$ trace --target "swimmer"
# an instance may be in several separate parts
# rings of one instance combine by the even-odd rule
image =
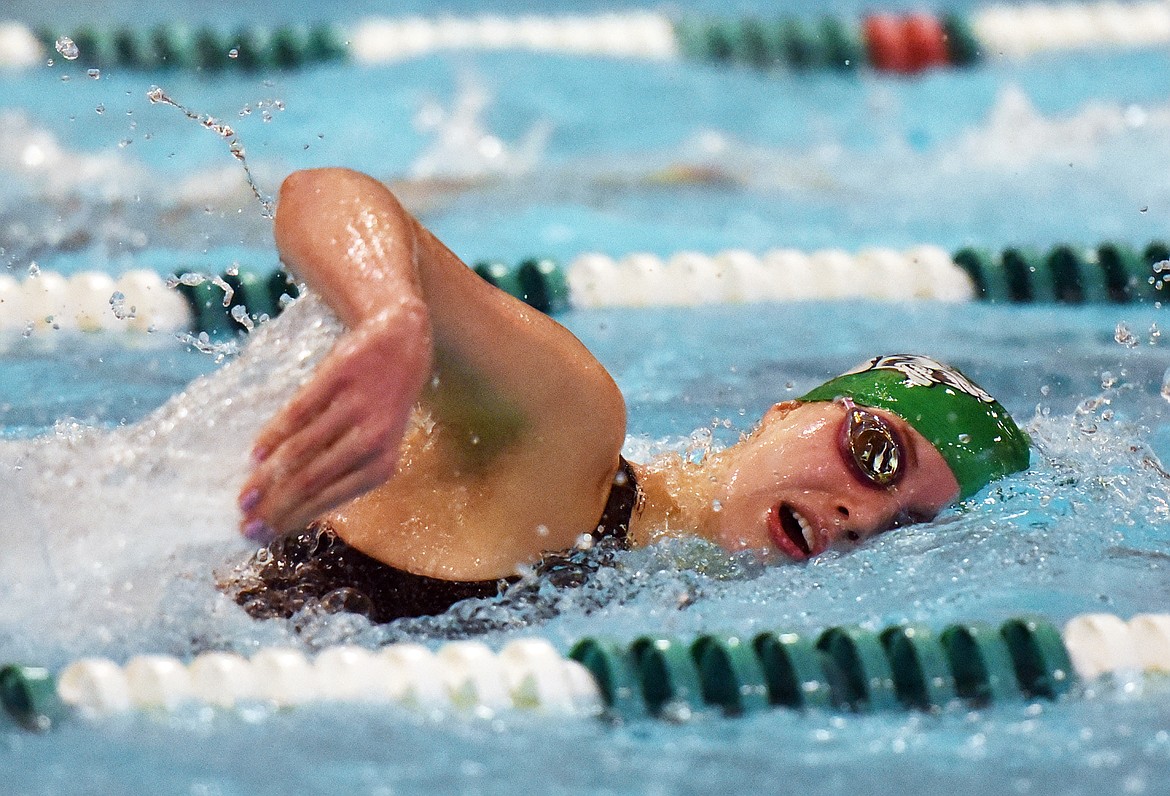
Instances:
[[[922,356],[882,356],[766,412],[757,428],[735,445],[691,463],[670,455],[642,465],[621,458],[627,416],[621,392],[600,363],[562,325],[483,281],[403,208],[388,189],[370,177],[340,168],[297,172],[284,180],[277,207],[274,233],[282,261],[334,309],[347,330],[304,387],[260,431],[253,450],[254,467],[239,493],[242,533],[270,546],[253,560],[253,575],[225,588],[258,616],[283,612],[264,608],[265,593],[298,589],[298,572],[317,571],[316,596],[347,587],[361,594],[374,621],[441,612],[462,597],[495,595],[501,583],[553,553],[572,549],[586,535],[636,548],[668,536],[697,535],[731,552],[753,551],[766,559],[804,561],[830,548],[854,546],[889,528],[929,519],[998,478],[1028,467],[1028,440],[999,403],[957,371]]]

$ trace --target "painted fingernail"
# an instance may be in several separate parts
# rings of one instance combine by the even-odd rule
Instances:
[[[251,541],[260,542],[268,542],[277,534],[264,521],[257,519],[252,519],[243,526],[243,535]]]
[[[250,513],[258,504],[261,498],[261,491],[257,488],[252,488],[241,496],[238,503],[240,511],[245,515]]]
[[[264,446],[256,446],[251,453],[251,459],[254,464],[260,464],[269,457],[270,449]]]

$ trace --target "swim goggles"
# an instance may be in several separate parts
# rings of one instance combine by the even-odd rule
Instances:
[[[906,450],[900,434],[890,423],[877,414],[857,405],[848,396],[835,400],[846,408],[846,418],[841,427],[839,442],[842,456],[867,485],[877,488],[886,489],[895,485],[905,473]]]

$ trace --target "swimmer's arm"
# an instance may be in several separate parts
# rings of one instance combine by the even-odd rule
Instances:
[[[282,188],[277,214],[277,243],[285,263],[325,298],[350,330],[307,385],[263,430],[255,446],[263,459],[240,494],[246,506],[252,489],[261,494],[245,521],[262,518],[277,531],[291,530],[388,479],[395,469],[399,444],[412,407],[419,400],[453,431],[459,466],[488,468],[503,450],[535,471],[545,462],[569,461],[577,467],[539,471],[542,490],[500,490],[526,496],[526,510],[595,519],[610,485],[605,475],[581,483],[580,472],[611,474],[624,436],[625,410],[619,391],[601,366],[573,336],[550,319],[486,284],[401,207],[385,187],[368,177],[343,169],[293,174]],[[578,520],[541,544],[561,548],[585,527]],[[502,515],[516,515],[517,506],[502,506]]]
[[[282,262],[324,298],[348,329],[305,386],[262,429],[253,446],[254,469],[240,491],[244,533],[259,539],[307,525],[315,516],[387,480],[396,464],[398,448],[412,407],[429,376],[432,363],[431,324],[418,275],[415,236],[409,219],[367,199],[359,190],[346,190],[345,180],[321,180],[303,172],[292,175],[282,187],[276,215],[275,235]]]

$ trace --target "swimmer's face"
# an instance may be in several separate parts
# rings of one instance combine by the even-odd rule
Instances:
[[[721,454],[716,489],[719,511],[713,513],[714,540],[730,551],[755,550],[802,561],[831,547],[854,545],[891,527],[929,520],[957,498],[960,486],[940,453],[901,418],[879,409],[854,409],[842,402],[801,404],[789,401],[770,408],[755,434]]]

